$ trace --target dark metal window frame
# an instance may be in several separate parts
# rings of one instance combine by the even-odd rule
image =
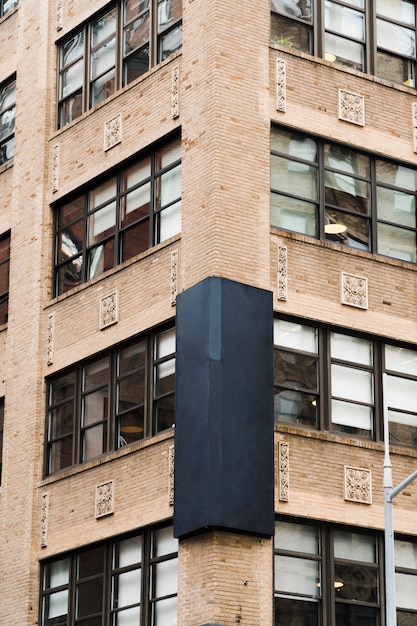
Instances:
[[[304,596],[304,600],[309,600],[319,604],[319,626],[329,626],[336,623],[335,615],[336,605],[340,603],[354,607],[362,606],[376,609],[382,624],[384,619],[383,554],[383,538],[381,533],[368,531],[357,527],[348,527],[310,521],[305,518],[299,519],[280,516],[276,521],[276,526],[281,522],[299,524],[313,528],[318,532],[319,546],[317,555],[274,547],[274,555],[288,556],[318,562],[319,566],[320,588],[316,596]],[[335,573],[336,564],[345,565],[364,565],[377,572],[379,597],[376,603],[359,602],[353,599],[338,599]],[[376,546],[376,563],[335,558],[334,553],[334,533],[338,531],[363,535],[375,538]],[[279,598],[283,598],[289,601],[296,600],[297,596],[275,589],[276,585],[274,583],[274,594],[276,604]],[[303,600],[303,595],[299,594],[298,600]]]
[[[291,316],[277,315],[277,319],[305,326],[316,329],[318,336],[318,354],[314,354],[282,346],[274,345],[274,351],[285,354],[316,359],[317,363],[317,390],[296,388],[303,394],[307,394],[316,399],[318,407],[317,422],[317,430],[358,438],[372,439],[378,441],[383,441],[383,390],[382,375],[385,371],[388,375],[415,382],[417,377],[409,374],[390,370],[386,367],[384,350],[385,346],[390,346],[417,351],[417,345],[403,342],[397,342],[380,337],[358,332],[351,332],[345,328],[335,327]],[[370,437],[356,431],[349,434],[348,429],[344,432],[339,429],[332,428],[332,409],[331,368],[332,364],[344,365],[360,371],[371,372],[373,376],[373,393],[374,397],[373,408],[373,428]],[[347,360],[336,359],[331,357],[330,348],[330,340],[332,332],[371,342],[373,355],[373,366],[367,366]],[[276,423],[283,425],[287,424],[301,428],[315,428],[310,425],[294,422],[280,421],[276,415]],[[275,383],[275,394],[278,389],[291,391],[295,390],[294,383],[280,384]],[[405,443],[391,440],[392,444],[407,447]],[[417,446],[417,433],[413,447]],[[356,402],[367,407],[366,403]],[[394,433],[390,432],[390,440]]]
[[[172,527],[165,524],[144,528],[139,532],[133,532],[113,538],[105,542],[89,545],[69,553],[63,554],[41,562],[41,577],[39,623],[43,626],[71,626],[75,624],[87,624],[89,619],[98,619],[101,625],[112,626],[118,607],[112,607],[112,584],[119,574],[127,573],[139,568],[141,572],[141,581],[138,593],[140,600],[129,608],[140,607],[140,622],[137,626],[151,626],[155,623],[153,614],[155,602],[176,597],[176,593],[163,596],[156,596],[155,592],[157,575],[156,564],[178,559],[178,551],[156,556],[154,545],[154,537],[156,532]],[[103,600],[100,612],[83,619],[76,614],[77,608],[77,592],[80,587],[90,583],[97,584],[100,589]],[[141,540],[141,560],[123,567],[117,567],[115,563],[115,552],[118,543],[131,539]],[[89,577],[80,578],[78,565],[80,558],[95,550],[102,551],[103,561],[101,570]],[[50,597],[60,591],[68,594],[68,612],[65,621],[56,621],[47,617]],[[50,587],[50,566],[65,559],[69,559],[69,582],[60,586]]]
[[[57,112],[57,128],[61,128],[95,106],[92,101],[91,90],[92,81],[91,72],[94,48],[91,42],[91,32],[93,25],[112,11],[116,11],[114,74],[114,86],[112,93],[116,92],[133,80],[136,76],[129,79],[126,67],[130,60],[142,50],[149,59],[148,69],[138,72],[137,77],[164,60],[161,42],[163,37],[177,29],[182,29],[182,16],[158,34],[158,0],[149,0],[150,22],[150,35],[149,42],[132,50],[125,54],[123,50],[123,44],[125,31],[138,20],[139,15],[124,24],[124,0],[118,0],[108,5],[93,16],[85,23],[57,43],[58,87],[57,99],[58,103]],[[61,90],[62,77],[65,72],[81,59],[82,65],[81,88],[64,96]],[[63,48],[78,36],[82,36],[82,53],[65,66],[63,62]],[[80,111],[69,119],[65,119],[64,110],[64,105],[79,91],[81,103]]]
[[[7,276],[7,288],[2,292],[0,292],[0,324],[5,324],[8,320],[9,287],[10,258],[10,251],[11,235],[10,231],[0,237],[0,268],[1,270],[3,265],[5,268],[5,273]],[[4,249],[2,248],[4,243]]]
[[[412,65],[412,74],[415,82],[417,78],[416,71],[416,56],[412,57],[393,52],[377,42],[377,18],[390,24],[410,28],[406,23],[384,16],[379,16],[376,12],[374,0],[365,0],[363,9],[342,0],[333,0],[333,3],[339,5],[342,9],[353,10],[363,14],[365,19],[363,40],[352,38],[345,33],[336,32],[325,28],[324,11],[325,0],[311,0],[313,7],[311,12],[312,18],[310,22],[296,16],[290,16],[275,9],[273,0],[271,0],[271,25],[274,30],[274,21],[281,21],[284,29],[286,23],[291,30],[291,25],[310,31],[309,40],[310,40],[309,49],[303,51],[326,59],[325,42],[325,33],[335,34],[348,41],[360,43],[364,46],[364,67],[360,70],[378,76],[377,59],[378,52],[387,53],[399,59],[410,61]],[[285,36],[285,29],[281,36],[272,35],[272,40],[292,48],[292,39]],[[417,40],[417,3],[414,9],[414,33]],[[408,84],[403,79],[394,82]],[[354,62],[350,65],[354,68]]]
[[[149,236],[146,250],[160,243],[160,222],[162,212],[180,201],[181,197],[171,200],[165,205],[158,206],[159,190],[163,175],[181,165],[181,158],[176,159],[163,167],[158,165],[159,156],[166,150],[180,141],[177,134],[169,140],[162,142],[138,155],[134,160],[130,160],[114,171],[109,172],[103,177],[83,189],[72,193],[67,200],[53,207],[54,211],[54,274],[52,291],[55,297],[77,286],[91,280],[89,273],[91,264],[89,253],[102,245],[109,243],[114,246],[114,259],[111,267],[115,267],[123,262],[123,237],[128,235],[129,231],[142,224],[149,223]],[[82,241],[75,254],[60,258],[61,250],[60,238],[65,236],[65,231],[80,223],[80,218],[60,224],[60,212],[70,205],[73,200],[79,200],[83,198],[84,213]],[[122,204],[127,193],[144,187],[150,185],[150,193],[149,212],[127,226],[122,225]],[[116,214],[114,232],[88,245],[88,226],[89,220],[99,209],[110,205],[114,200],[116,204]],[[149,159],[151,160],[151,171],[150,176],[144,178],[127,190],[122,189],[122,180],[125,172],[131,167]],[[116,195],[112,198],[99,205],[90,208],[90,195],[102,185],[114,177],[116,178]],[[61,273],[68,274],[74,277],[74,284],[64,288],[61,284]],[[73,262],[81,263],[81,271],[75,275],[71,269]],[[137,250],[138,255],[145,250]],[[103,271],[111,268],[107,266]]]
[[[0,139],[0,166],[8,162],[13,159],[14,155],[15,119],[13,119],[13,123],[11,131],[6,135]],[[0,122],[3,115],[6,115],[13,111],[13,117],[15,118],[16,104],[15,97],[12,104],[6,108],[2,109],[3,96],[12,89],[15,95],[16,91],[16,76],[15,74],[0,84]],[[7,155],[7,151],[9,142],[12,142],[13,150],[13,154],[10,156]]]
[[[313,162],[286,153],[271,149],[271,161],[274,156],[296,163],[317,169],[317,201],[271,187],[271,198],[275,195],[308,202],[316,206],[316,229],[315,238],[340,244],[344,235],[326,235],[325,230],[326,214],[335,211],[349,217],[360,219],[368,223],[369,245],[365,252],[373,252],[389,258],[402,258],[392,255],[383,255],[378,250],[378,226],[386,226],[396,228],[406,233],[413,233],[415,238],[415,254],[417,260],[417,221],[414,227],[378,217],[377,191],[381,189],[414,196],[417,210],[417,168],[411,163],[389,159],[376,154],[363,151],[350,146],[322,138],[287,127],[273,125],[271,129],[271,138],[274,132],[284,131],[293,135],[294,139],[311,139],[317,145],[317,159]],[[326,190],[325,179],[326,173],[334,174],[344,177],[354,178],[356,184],[364,183],[369,186],[369,215],[355,212],[343,207],[326,203]],[[348,152],[369,161],[369,178],[359,174],[351,174],[345,170],[325,165],[324,153],[326,147]],[[416,183],[414,191],[379,180],[377,176],[377,162],[395,166],[402,166],[414,171]],[[278,225],[275,227],[290,230]],[[356,247],[341,243],[347,247]]]
[[[138,336],[55,374],[46,379],[46,398],[45,453],[44,476],[51,475],[85,462],[96,456],[85,458],[84,443],[85,433],[92,427],[103,425],[102,453],[98,455],[103,455],[140,440],[151,437],[171,427],[173,423],[163,424],[163,416],[159,421],[159,409],[164,407],[165,403],[172,407],[175,389],[171,388],[158,393],[156,388],[157,368],[162,364],[175,359],[175,352],[168,354],[161,358],[157,358],[156,349],[158,340],[164,333],[176,330],[171,322],[152,331]],[[117,410],[117,387],[129,373],[134,374],[139,371],[134,369],[122,375],[118,369],[119,356],[124,350],[137,345],[144,348],[144,366],[140,368],[143,376],[144,398],[138,398],[135,406]],[[108,359],[108,375],[105,383],[100,386],[107,389],[107,405],[106,414],[93,422],[83,426],[83,398],[91,392],[97,391],[98,387],[85,389],[83,383],[86,369],[105,359]],[[129,411],[143,407],[143,432],[127,441],[122,440],[122,424],[124,416],[128,417]],[[53,434],[53,426],[57,411],[70,411],[73,428],[66,430],[63,425],[63,432],[56,426],[57,434]],[[53,401],[54,384],[59,385],[70,376],[72,376],[74,393]],[[65,444],[69,445],[68,461],[56,468],[54,464],[55,454],[60,458],[60,451]]]

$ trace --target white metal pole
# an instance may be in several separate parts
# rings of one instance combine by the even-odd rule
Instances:
[[[388,414],[387,391],[387,374],[383,373],[383,407],[384,429],[384,449],[385,453],[384,460],[384,490],[385,544],[385,570],[386,626],[396,626],[396,608],[395,585],[395,569],[394,546],[393,520],[392,479],[392,466],[389,451],[389,425]]]

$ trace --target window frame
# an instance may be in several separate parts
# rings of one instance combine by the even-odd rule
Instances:
[[[14,141],[15,137],[16,96],[16,74],[14,74],[0,84],[0,130],[1,128],[1,121],[3,116],[12,115],[12,123],[8,125],[10,126],[9,132],[2,137],[0,137],[0,166],[8,163],[13,160],[15,151],[15,145]],[[2,106],[2,98],[10,96],[11,94],[12,103],[3,109]],[[11,156],[7,157],[7,149],[10,145],[12,149],[12,153]]]
[[[278,403],[275,410],[275,423],[280,426],[288,426],[331,433],[335,435],[382,442],[384,437],[384,427],[382,413],[384,403],[383,374],[387,373],[393,379],[393,395],[396,400],[398,394],[403,397],[401,389],[396,393],[395,380],[408,381],[417,386],[417,373],[410,373],[390,368],[386,362],[386,348],[393,348],[398,351],[411,350],[417,359],[417,345],[368,334],[341,327],[329,325],[304,318],[299,318],[289,315],[275,313],[275,320],[314,329],[317,333],[317,354],[305,349],[299,349],[274,342],[274,364],[276,360],[275,354],[290,355],[294,362],[297,357],[315,359],[317,363],[317,389],[305,388],[297,381],[293,382],[277,377],[277,369],[274,375],[274,396],[278,397],[278,390],[295,392],[302,397],[304,403],[299,415],[305,422],[294,419],[294,413],[288,413],[287,419],[280,419],[277,415]],[[369,434],[348,427],[344,429],[336,428],[332,421],[332,387],[332,377],[331,372],[332,364],[341,365],[363,372],[371,372],[373,376],[373,401],[370,405],[373,410],[372,428]],[[371,344],[373,365],[367,365],[347,359],[334,358],[331,354],[331,334],[339,334],[349,338],[363,340]],[[417,449],[417,434],[411,443],[407,443],[407,431],[402,438],[394,439],[394,426],[390,431],[390,443],[402,448]],[[413,420],[417,420],[417,411],[411,412],[392,403],[389,397],[390,391],[388,387],[385,392],[388,396],[388,409],[391,414],[399,413],[409,415]],[[308,409],[315,397],[316,401],[316,423],[311,423],[314,419],[309,417]],[[351,404],[368,406],[367,402],[350,399]],[[390,426],[397,423],[390,419]],[[409,430],[414,427],[410,423]],[[305,403],[309,403],[305,409]]]
[[[56,297],[90,281],[105,272],[146,251],[181,232],[181,140],[177,132],[168,138],[145,150],[135,157],[86,186],[73,192],[64,199],[52,206],[54,230],[53,256],[54,260],[52,294]],[[131,222],[123,223],[123,210],[129,193],[139,192],[149,187],[148,207],[146,211],[139,205],[140,215]],[[114,205],[113,223],[106,229],[99,231],[103,236],[89,242],[94,226],[89,226],[100,212],[104,213]],[[162,205],[162,178],[176,171],[179,183],[179,195]],[[177,211],[176,219],[179,220],[179,229],[167,237],[161,238],[161,222],[164,211],[168,213],[171,208]],[[150,161],[150,173],[129,187],[124,188],[124,178],[132,167],[140,167]],[[126,256],[125,238],[140,228],[140,237],[148,239],[133,253]],[[94,199],[96,194],[110,184],[114,179],[115,189],[113,195],[96,204]],[[78,213],[75,218],[70,218],[60,223],[61,216],[66,209],[76,203]],[[179,152],[179,156],[164,165],[159,160],[171,150]],[[97,257],[104,267],[92,270],[95,264],[95,251],[100,252]],[[74,241],[69,243],[67,255],[65,238],[71,240],[72,231]],[[64,284],[68,275],[74,283]],[[134,215],[136,209],[129,214]]]
[[[178,47],[170,54],[162,59],[161,39],[176,30],[182,31],[182,14],[164,29],[159,32],[158,15],[161,0],[149,0],[148,5],[141,9],[133,18],[125,19],[128,0],[116,0],[109,4],[91,17],[87,21],[57,42],[57,118],[56,123],[59,130],[99,104],[111,95],[127,85],[182,48],[182,34]],[[104,38],[96,48],[92,43],[92,34],[93,26],[113,11],[115,11],[115,38],[113,88],[102,98],[93,103],[91,91],[92,80],[91,76],[94,56],[103,43]],[[125,32],[137,22],[145,13],[149,13],[149,36],[147,41],[125,54],[124,47]],[[82,68],[78,76],[82,85],[68,95],[64,94],[63,75],[68,68],[73,67],[76,62],[81,62]],[[63,52],[66,45],[82,34],[82,53],[70,63],[64,65],[63,58]],[[128,64],[135,58],[140,56],[148,57],[148,67],[133,72],[133,76],[129,77]],[[72,94],[79,93],[78,110],[75,115],[65,112],[65,105],[70,102]],[[149,48],[146,56],[145,48]]]
[[[294,129],[273,124],[271,128],[271,184],[270,188],[271,220],[271,227],[284,231],[295,232],[323,241],[415,264],[417,263],[417,168],[411,163],[385,158],[380,155],[362,150]],[[303,167],[315,172],[315,199],[300,195],[301,191],[297,193],[273,186],[274,164],[276,160],[288,163],[288,167]],[[280,198],[286,198],[288,202],[294,201],[299,204],[311,205],[310,211],[314,220],[313,225],[306,225],[303,229],[286,226],[278,223],[273,223],[273,212]],[[414,226],[405,223],[403,215],[395,216],[390,206],[392,220],[383,215],[383,202],[381,201],[378,214],[378,193],[392,193],[394,197],[404,197],[413,201],[414,213]],[[291,142],[311,141],[316,147],[314,158],[309,159],[273,148],[274,137],[284,139],[287,135]],[[330,176],[338,177],[355,185],[358,206],[356,210],[344,205],[351,197],[346,191],[346,198],[335,196],[333,204],[329,199],[329,192],[338,189],[327,184]],[[379,172],[384,167],[411,172],[414,177],[414,190],[408,187],[383,180]],[[385,250],[387,240],[380,233],[383,228],[397,229],[402,236],[408,235],[414,239],[413,248],[408,244],[397,251],[395,247]],[[326,162],[332,149],[349,155],[349,159],[355,159],[357,167],[367,168],[367,174],[343,169],[345,161],[341,160],[339,168]],[[326,233],[327,225],[345,219],[344,232]],[[361,195],[360,186],[366,186],[366,195]],[[361,206],[365,201],[368,208],[361,212]],[[353,225],[353,229],[349,231],[349,222]],[[304,216],[300,210],[300,219]],[[339,188],[338,194],[343,195]]]
[[[111,626],[114,615],[120,611],[139,608],[140,614],[138,626],[153,626],[155,622],[153,615],[153,606],[156,602],[171,598],[176,600],[177,592],[162,596],[155,596],[154,591],[156,581],[158,577],[157,564],[170,561],[176,562],[176,588],[178,587],[178,540],[171,536],[176,545],[177,549],[157,556],[154,549],[155,539],[160,532],[173,528],[171,523],[163,522],[154,526],[148,527],[117,536],[105,541],[88,545],[41,561],[40,568],[39,625],[65,624],[69,626],[75,623],[86,625],[93,615],[85,616],[77,615],[77,592],[83,585],[96,584],[96,592],[101,594],[101,610],[94,616],[100,620],[100,625]],[[140,572],[137,593],[138,602],[120,606],[113,606],[114,585],[120,585],[119,575],[128,574],[136,571]],[[93,575],[81,578],[77,573],[80,557],[99,550],[103,551],[102,569]],[[127,540],[140,540],[140,560],[123,565],[116,564],[118,546]],[[66,596],[67,613],[49,619],[47,615],[51,596],[60,593]],[[52,587],[50,581],[51,566],[68,560],[68,581]],[[60,620],[65,614],[66,622],[54,620]]]
[[[297,524],[316,530],[318,539],[318,553],[314,555],[309,553],[277,547],[274,538],[274,596],[275,614],[277,598],[281,598],[294,601],[297,597],[301,600],[311,597],[312,601],[318,602],[318,625],[335,624],[335,611],[338,604],[349,605],[355,607],[360,606],[374,608],[377,613],[378,623],[382,623],[384,612],[384,575],[383,538],[380,532],[354,527],[318,522],[304,518],[300,519],[287,516],[276,516],[275,527],[277,528],[280,523]],[[318,563],[319,591],[316,597],[301,594],[298,596],[282,590],[277,590],[275,561],[277,556],[287,556],[295,558],[312,560]],[[377,572],[379,598],[376,602],[370,603],[353,599],[338,599],[335,564],[365,566]],[[335,534],[340,531],[354,535],[361,535],[374,538],[375,542],[375,562],[361,561],[346,559],[335,557],[334,550],[334,543]]]
[[[0,236],[0,267],[5,266],[6,270],[4,275],[6,288],[2,293],[0,290],[0,326],[8,323],[9,294],[10,262],[11,257],[10,253],[11,245],[11,232],[9,231]],[[4,250],[2,250],[2,245],[4,241],[6,245]],[[3,309],[5,313],[1,313]]]
[[[163,360],[156,357],[156,342],[165,333],[172,334],[175,343],[175,327],[172,320],[161,326],[150,330],[52,375],[46,378],[46,407],[44,461],[44,476],[50,476],[78,466],[91,460],[152,437],[172,427],[174,422],[175,378],[175,352],[168,353]],[[119,364],[122,353],[132,347],[139,347],[144,357],[143,366],[121,374]],[[84,384],[86,368],[92,368],[104,360],[108,361],[108,373],[104,383],[102,379],[96,387],[87,389]],[[156,395],[156,369],[164,362],[173,361],[174,371],[170,375],[169,388],[164,394]],[[94,397],[91,405],[86,405],[84,399],[104,389],[105,391],[101,398],[104,407],[99,418],[85,423],[87,412],[92,407],[91,415],[95,415]],[[133,406],[123,407],[123,382],[133,373],[135,401]],[[92,439],[87,439],[87,432],[94,428],[102,437],[101,450],[95,454],[86,452],[86,446],[97,443],[95,432]],[[158,420],[160,404],[166,407],[165,420],[172,416],[171,425]],[[70,377],[72,381],[67,388],[72,389],[70,394],[64,389],[63,395],[56,398],[54,389],[60,390]],[[134,411],[132,426],[128,427],[128,421]],[[143,378],[137,373],[143,371]],[[123,434],[124,431],[133,435]]]
[[[319,57],[342,66],[346,65],[358,71],[385,78],[394,83],[417,87],[415,83],[416,79],[417,57],[414,49],[414,57],[396,53],[386,49],[378,42],[377,27],[378,19],[394,26],[407,27],[407,23],[400,20],[396,20],[391,16],[384,16],[376,11],[373,0],[364,0],[364,6],[360,7],[348,0],[332,0],[332,4],[341,7],[342,11],[350,11],[364,15],[363,34],[363,40],[348,35],[345,28],[338,31],[332,31],[326,24],[325,14],[326,10],[325,6],[326,0],[311,0],[313,8],[310,12],[312,18],[309,24],[306,19],[289,14],[273,4],[275,0],[271,0],[270,6],[271,12],[271,40],[276,43],[300,50],[305,53]],[[326,33],[334,33],[346,42],[360,42],[363,47],[363,68],[355,67],[354,62],[350,63],[337,62],[337,56],[332,52],[326,51],[325,39]],[[400,60],[409,59],[412,65],[411,72],[412,80],[395,80],[391,77],[386,77],[378,72],[378,55],[380,51],[388,53]],[[273,33],[275,26],[280,21],[286,26],[287,30],[295,29],[297,35],[297,28],[311,30],[310,38],[311,44],[300,47],[294,46],[293,37],[287,37]],[[417,36],[417,7],[414,6],[414,24],[413,28],[415,40]]]

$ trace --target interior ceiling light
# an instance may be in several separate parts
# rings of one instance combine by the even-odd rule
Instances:
[[[325,52],[324,59],[330,62],[335,62],[336,60],[336,55],[333,55],[335,54],[329,52]]]
[[[347,226],[343,224],[339,223],[328,223],[330,224],[325,224],[324,229],[325,233],[328,234],[340,234],[346,231],[347,230]]]

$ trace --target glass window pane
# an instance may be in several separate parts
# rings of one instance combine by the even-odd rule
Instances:
[[[397,607],[402,608],[417,610],[417,576],[408,574],[404,574],[396,572],[395,577],[396,599],[396,603]],[[414,614],[414,622],[417,616]]]
[[[81,459],[83,461],[94,458],[104,453],[107,448],[107,444],[106,440],[107,436],[107,428],[105,422],[92,427],[87,430],[83,431],[83,441]]]
[[[159,44],[159,61],[166,59],[180,48],[182,44],[182,26],[180,23],[177,27],[171,30],[165,35],[161,36]]]
[[[311,162],[317,162],[317,143],[312,139],[297,133],[293,133],[282,129],[272,128],[271,135],[271,149],[274,151],[281,152],[285,154]],[[300,171],[302,171],[302,164],[299,164]]]
[[[74,402],[72,401],[62,405],[59,407],[50,411],[49,414],[48,437],[49,440],[68,435],[73,433],[74,421]]]
[[[162,169],[168,166],[181,158],[181,140],[179,139],[173,142],[172,142],[157,152],[157,170]]]
[[[149,220],[147,219],[140,222],[135,226],[132,227],[127,230],[123,231],[121,241],[121,263],[143,252],[148,249],[150,245],[149,238]]]
[[[377,549],[375,537],[350,532],[340,531],[334,531],[334,554],[335,558],[373,563],[377,563]]]
[[[115,70],[113,69],[102,76],[92,83],[91,88],[91,103],[90,103],[92,107],[101,102],[108,97],[114,93],[115,89]]]
[[[109,379],[109,358],[107,357],[84,367],[83,372],[83,391],[87,391],[104,384],[107,384]]]
[[[416,262],[416,231],[410,231],[394,226],[390,226],[386,224],[378,223],[377,229],[378,243],[378,253],[387,256],[414,263]]]
[[[364,40],[364,13],[345,7],[327,0],[325,2],[325,28],[344,35],[344,36],[362,41]]]
[[[349,40],[327,32],[325,35],[325,59],[332,61],[336,61],[341,64],[354,68],[360,71],[364,69],[364,48],[363,44]]]
[[[162,333],[159,333],[156,337],[156,359],[159,359],[174,353],[175,351],[175,329],[170,329]]]
[[[53,588],[67,584],[69,581],[69,559],[65,558],[54,562],[50,564],[49,569],[49,588]]]
[[[70,372],[69,374],[61,376],[56,380],[51,383],[49,389],[49,402],[51,405],[64,400],[73,397],[74,393],[75,377],[75,372]]]
[[[417,412],[416,398],[417,396],[417,380],[412,380],[388,375],[387,380],[387,400],[389,408],[394,408],[412,412]]]
[[[311,22],[312,20],[312,0],[271,0],[271,9],[279,12],[290,17],[294,17]]]
[[[92,46],[95,46],[105,39],[110,36],[115,32],[116,26],[116,9],[114,9],[108,13],[92,24],[91,31],[91,40]]]
[[[116,202],[113,202],[91,214],[88,219],[88,246],[98,242],[105,237],[113,233],[116,225]]]
[[[154,604],[154,612],[155,610],[154,622],[155,626],[176,626],[177,604],[177,597],[172,597],[174,598],[169,598],[159,601]]]
[[[158,32],[161,32],[167,28],[176,21],[181,18],[182,12],[182,4],[181,0],[158,0]]]
[[[150,210],[150,194],[151,192],[150,181],[134,189],[124,196],[122,200],[121,215],[122,227],[124,227],[135,222],[136,221],[149,216]]]
[[[304,390],[317,391],[318,387],[318,360],[310,355],[300,354],[274,349],[274,379],[275,385],[283,385],[299,391]]]
[[[271,190],[288,193],[290,195],[296,195],[309,200],[317,201],[317,179],[318,171],[316,167],[279,157],[275,155],[271,155]]]
[[[338,359],[355,363],[372,366],[373,362],[372,342],[364,339],[338,333],[331,333],[331,354],[332,358]]]
[[[339,563],[335,563],[335,570],[334,575],[337,582],[342,584],[337,589],[337,597],[340,598],[361,602],[378,603],[378,570],[371,568],[358,565],[350,565]]]
[[[159,214],[159,242],[162,242],[175,235],[181,232],[181,201],[174,204],[163,210]]]
[[[343,626],[357,624],[361,626],[380,626],[380,617],[379,619],[380,612],[378,608],[347,603],[337,602],[336,600],[336,626]]]
[[[369,436],[372,434],[372,423],[373,415],[372,408],[363,405],[359,405],[332,399],[331,407],[332,411],[332,418],[333,430],[360,435]]]
[[[275,525],[275,537],[274,544],[276,549],[278,548],[311,554],[318,554],[319,550],[319,536],[317,527],[307,525],[280,521],[277,521]]]
[[[113,584],[117,593],[113,599],[114,608],[126,607],[140,602],[141,580],[141,569],[134,569],[114,576]]]
[[[114,552],[114,563],[113,567],[117,567],[121,568],[141,562],[142,558],[142,536],[138,536],[115,543]]]
[[[181,165],[179,165],[171,169],[162,175],[159,180],[160,188],[160,195],[159,206],[163,207],[169,203],[181,197]]]
[[[377,51],[376,60],[377,58],[377,68],[376,72],[377,76],[390,81],[412,87],[415,87],[414,62],[409,59],[380,51]]]
[[[61,620],[52,623],[55,624],[63,623],[66,624],[66,620],[68,613],[68,590],[63,590],[58,592],[50,594],[48,598],[49,602],[48,614],[47,617],[49,621],[50,619],[61,617]],[[49,626],[50,622],[48,621],[47,623]]]
[[[414,57],[416,52],[415,43],[415,31],[377,18],[377,38],[378,46],[392,51],[398,54],[410,57]]]
[[[410,541],[398,540],[396,538],[395,542],[395,563],[397,567],[401,567],[411,569],[415,569],[417,574],[417,543],[415,543]]]
[[[301,350],[307,352],[317,353],[318,349],[318,334],[316,328],[282,320],[274,319],[274,345],[292,348],[297,350]]]
[[[343,398],[369,404],[373,403],[373,376],[371,372],[361,370],[336,364],[332,364],[331,369],[331,384],[333,397]]]
[[[414,169],[401,165],[390,162],[380,160],[376,160],[376,174],[378,182],[387,184],[415,192],[417,189],[417,173]]]
[[[271,16],[271,40],[275,43],[299,50],[311,54],[313,53],[313,35],[312,28],[301,22],[285,18],[280,15],[273,13]]]
[[[90,67],[90,78],[94,79],[103,74],[113,67],[115,64],[115,48],[116,44],[115,37],[93,52],[92,55]]]
[[[415,196],[398,191],[377,187],[377,204],[378,218],[384,220],[413,228],[416,228],[416,209]]]
[[[93,614],[101,613],[102,606],[103,581],[100,579],[84,583],[77,588],[76,607],[76,614],[77,618],[87,617]]]
[[[89,251],[88,260],[87,281],[114,267],[115,262],[114,253],[114,239],[112,238],[101,245],[97,246]]]
[[[297,600],[293,598],[289,599],[282,597],[275,597],[274,603],[275,609],[275,625],[279,626],[283,625],[288,626],[318,626],[321,622],[319,617],[320,607],[320,603],[316,601]]]
[[[83,402],[83,406],[82,425],[85,426],[100,422],[107,419],[108,409],[108,393],[107,388],[94,392],[93,392],[84,397]]]
[[[124,54],[126,55],[136,49],[145,45],[149,40],[150,24],[149,15],[149,11],[146,12],[130,23],[124,30]]]
[[[317,205],[277,194],[272,192],[271,197],[271,226],[284,229],[295,232],[303,233],[314,237],[317,236]]]
[[[146,342],[141,342],[125,349],[120,351],[118,357],[118,375],[121,376],[131,371],[144,367],[145,363]]]
[[[60,79],[60,99],[64,98],[81,88],[83,83],[83,59],[77,62],[64,71],[62,73]]]
[[[60,53],[61,61],[61,67],[64,67],[71,63],[83,55],[84,42],[83,33],[84,32],[80,32],[71,39],[61,47]]]
[[[153,532],[153,537],[154,555],[158,557],[174,553],[178,551],[178,539],[173,536],[173,530],[172,526],[168,526]]]
[[[165,561],[161,562],[154,566],[154,574],[156,577],[156,587],[155,589],[156,597],[160,597],[177,593],[177,570],[178,568],[177,559],[170,559]]]
[[[315,561],[299,558],[280,555],[275,555],[275,590],[280,592],[293,593],[319,597],[320,593],[319,563]]]
[[[117,191],[117,182],[115,177],[112,177],[111,179],[100,185],[92,189],[89,195],[89,206],[90,210],[96,208],[101,205],[109,202],[111,199],[116,197]]]
[[[376,0],[376,8],[377,14],[402,22],[411,26],[414,26],[415,22],[414,7],[416,3],[412,0]]]
[[[385,347],[385,361],[386,369],[412,375],[417,375],[417,351],[387,344]]]

